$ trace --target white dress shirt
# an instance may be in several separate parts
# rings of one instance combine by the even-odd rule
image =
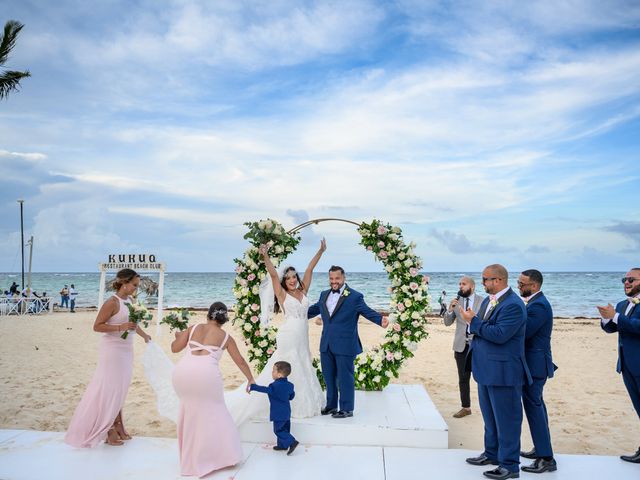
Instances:
[[[498,301],[500,297],[501,297],[508,291],[510,287],[506,287],[506,288],[498,292],[495,296],[496,301]],[[485,313],[483,318],[487,318],[490,313],[495,307],[491,307],[490,303]]]
[[[339,291],[340,292],[330,292],[327,297],[326,304],[329,315],[333,315],[333,313],[341,295],[342,295],[347,284],[343,284]]]

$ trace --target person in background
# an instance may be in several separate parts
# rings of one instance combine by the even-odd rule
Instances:
[[[19,286],[16,282],[12,282],[12,284],[10,287],[9,292],[11,295],[15,295],[18,292]]]
[[[61,299],[60,308],[68,308],[69,306],[68,301],[69,303],[69,294],[68,285],[64,285],[60,292]]]
[[[443,319],[445,326],[449,326],[456,322],[456,327],[453,344],[454,356],[457,365],[461,405],[461,409],[452,416],[455,418],[461,418],[471,414],[470,387],[470,381],[471,373],[469,353],[469,344],[473,336],[467,334],[467,324],[461,317],[460,312],[471,309],[475,311],[479,310],[483,298],[475,293],[475,281],[467,276],[463,276],[459,282],[459,290],[457,296],[452,300],[446,313]]]
[[[603,330],[608,333],[618,333],[618,357],[617,372],[622,374],[622,378],[638,417],[640,418],[640,307],[640,266],[631,269],[622,280],[627,298],[618,303],[615,308],[611,304],[597,307],[601,317],[601,325]],[[633,463],[640,464],[640,446],[634,454],[620,456],[622,460]]]
[[[76,299],[78,294],[75,288],[74,284],[71,284],[68,292],[69,296],[70,306],[70,311],[71,313],[75,313],[75,307]]]
[[[440,305],[440,310],[439,315],[440,317],[444,317],[444,313],[445,315],[447,309],[446,298],[446,291],[443,290],[441,294],[438,299],[438,301]]]

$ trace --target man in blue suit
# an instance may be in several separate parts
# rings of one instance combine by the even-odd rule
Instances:
[[[597,306],[601,316],[601,327],[608,333],[618,332],[618,351],[619,355],[617,367],[617,372],[622,374],[623,380],[631,399],[633,405],[640,418],[640,309],[638,305],[640,301],[640,266],[630,270],[622,280],[627,298],[616,305],[615,309],[610,303],[605,307]],[[620,456],[622,460],[633,463],[640,463],[640,447],[634,454]]]
[[[553,312],[550,304],[541,290],[543,279],[541,272],[533,269],[523,271],[520,275],[517,283],[520,294],[526,305],[527,319],[525,342],[525,358],[532,377],[532,383],[523,385],[523,406],[529,425],[534,447],[530,452],[521,452],[521,456],[535,460],[531,465],[522,467],[523,471],[533,473],[551,472],[557,470],[557,464],[553,456],[546,406],[543,397],[543,391],[547,378],[553,378],[556,366],[552,363],[551,346],[551,336],[553,325]]]
[[[348,287],[346,283],[344,270],[338,266],[332,266],[329,271],[329,282],[331,289],[322,292],[319,301],[309,307],[308,316],[310,318],[321,315],[323,327],[320,343],[321,368],[326,386],[327,404],[321,411],[322,415],[331,414],[333,418],[353,417],[355,390],[354,363],[356,356],[362,352],[362,347],[358,334],[358,319],[360,315],[384,328],[388,327],[388,319],[366,305],[362,294]]]
[[[526,324],[526,312],[524,302],[508,287],[508,271],[501,265],[495,264],[486,267],[482,274],[482,282],[489,297],[484,299],[477,315],[472,309],[460,313],[469,326],[469,333],[475,334],[470,347],[472,358],[472,372],[478,387],[479,402],[484,422],[484,452],[477,457],[469,458],[465,461],[473,465],[499,465],[495,469],[483,472],[484,477],[500,480],[519,477],[520,436],[523,416],[522,411],[522,385],[532,381],[526,362],[524,348]]]

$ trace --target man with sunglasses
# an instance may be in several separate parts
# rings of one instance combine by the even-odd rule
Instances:
[[[483,472],[484,477],[499,480],[519,478],[520,448],[520,439],[523,416],[522,409],[522,385],[532,381],[526,362],[524,349],[526,324],[527,317],[524,302],[508,287],[508,271],[500,264],[486,266],[482,274],[482,283],[489,296],[483,300],[479,312],[475,313],[472,309],[459,313],[469,326],[469,333],[474,334],[470,349],[472,356],[472,372],[478,387],[479,402],[484,422],[484,452],[477,457],[466,459],[467,463],[480,466],[487,465],[498,465],[495,469]]]
[[[531,465],[522,467],[523,472],[538,473],[551,472],[557,470],[557,464],[553,456],[546,406],[543,397],[543,391],[547,378],[553,378],[556,367],[552,362],[551,343],[551,337],[553,326],[553,312],[550,304],[541,289],[543,278],[542,273],[534,268],[521,272],[517,284],[520,294],[526,305],[527,319],[525,342],[525,356],[532,378],[532,383],[523,385],[523,406],[529,425],[534,448],[528,452],[521,452],[522,457],[535,460]]]
[[[623,380],[631,399],[633,405],[640,418],[640,309],[638,305],[640,301],[640,266],[631,269],[622,280],[627,298],[616,305],[615,309],[611,304],[597,307],[601,317],[601,325],[604,331],[608,333],[618,332],[618,351],[619,355],[617,367],[617,372],[622,374]],[[628,462],[640,464],[640,447],[633,455],[621,455],[621,459]]]

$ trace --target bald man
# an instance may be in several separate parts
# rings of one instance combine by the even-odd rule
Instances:
[[[520,451],[520,440],[523,417],[522,404],[522,384],[531,383],[531,376],[525,360],[525,337],[527,317],[524,302],[508,285],[508,272],[502,265],[494,264],[486,267],[482,274],[482,282],[489,297],[484,300],[477,315],[472,309],[460,313],[469,326],[469,332],[474,335],[471,347],[473,376],[478,385],[479,402],[485,426],[484,444],[485,448],[481,455],[466,460],[470,465],[498,465],[495,469],[483,472],[484,477],[499,480],[519,477]]]
[[[456,326],[453,343],[454,357],[457,365],[461,405],[461,409],[452,416],[455,418],[462,418],[472,413],[471,409],[470,392],[470,383],[471,369],[467,362],[468,358],[469,344],[473,336],[466,334],[467,325],[460,315],[460,310],[465,310],[472,309],[477,311],[480,307],[483,298],[475,293],[475,282],[470,276],[463,276],[459,282],[459,290],[456,297],[452,300],[444,316],[443,321],[446,326],[452,325],[455,321]]]

